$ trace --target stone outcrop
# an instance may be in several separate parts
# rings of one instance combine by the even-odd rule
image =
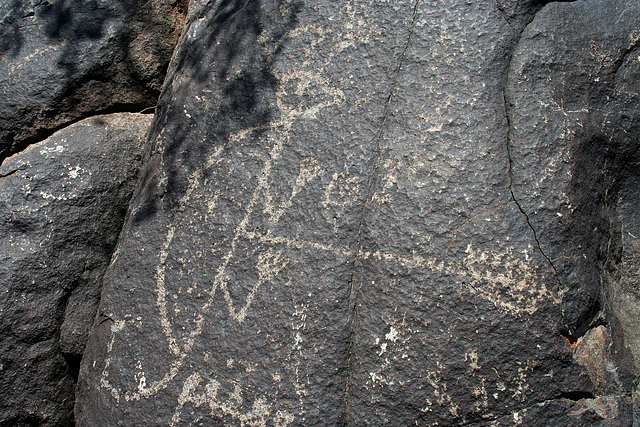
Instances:
[[[89,329],[95,317],[104,271],[111,257],[141,165],[142,147],[152,116],[120,113],[154,109],[174,47],[181,32],[187,6],[186,0],[81,1],[73,0],[4,1],[0,6],[0,199],[2,258],[0,262],[0,291],[4,297],[0,308],[0,394],[0,425],[72,425],[75,382]],[[89,116],[94,118],[75,123]]]
[[[632,338],[639,316],[631,320],[629,311],[635,311],[634,304],[620,303],[621,294],[638,295],[632,277],[638,222],[638,143],[640,136],[640,48],[640,8],[635,3],[595,1],[566,4],[551,4],[541,11],[523,33],[511,60],[506,93],[513,195],[535,234],[539,247],[557,276],[558,290],[563,296],[563,333],[571,343],[578,341],[587,331],[603,325],[618,338],[618,346],[614,350],[622,367],[635,364],[636,373],[640,355],[637,338]],[[607,386],[622,392],[623,385],[607,382]]]
[[[100,297],[102,278],[119,234],[141,164],[143,146],[150,121],[151,115],[121,113],[90,118],[63,129],[44,141],[33,145],[6,160],[0,168],[0,279],[2,296],[0,306],[0,426],[44,425],[51,426],[72,425],[75,383],[79,364]]]
[[[56,0],[29,0],[25,1],[6,1],[0,4],[0,140],[0,161],[31,143],[42,140],[58,129],[82,118],[104,112],[125,111],[135,112],[154,105],[159,94],[170,57],[181,30],[186,10],[186,0]]]
[[[0,425],[97,426],[109,425],[352,426],[370,425],[623,426],[639,424],[640,326],[640,188],[640,3],[622,0],[541,1],[537,0],[426,1],[218,0],[33,0],[0,4],[0,333]],[[129,113],[155,110],[155,116]]]
[[[76,413],[78,425],[130,424],[145,425],[630,425],[633,421],[633,390],[638,372],[637,251],[637,172],[640,6],[635,2],[600,0],[566,2],[448,1],[343,2],[253,0],[191,3],[184,32],[174,55],[149,137],[142,177],[105,279],[102,299],[80,370]]]

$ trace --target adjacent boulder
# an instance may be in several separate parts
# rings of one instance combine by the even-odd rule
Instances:
[[[626,425],[633,422],[632,394],[638,354],[637,317],[622,297],[637,298],[637,252],[620,230],[637,237],[637,76],[638,4],[614,0],[548,4],[539,1],[345,2],[264,0],[260,1],[193,2],[164,89],[150,136],[144,171],[105,281],[99,312],[81,365],[76,412],[79,425],[443,425]]]
[[[181,30],[186,8],[186,0],[57,0],[31,0],[27,1],[4,1],[0,6],[0,160],[49,135],[55,130],[87,116],[109,111],[138,111],[154,105],[159,94],[170,57]]]
[[[112,254],[141,163],[143,145],[151,118],[147,115],[122,113],[86,119],[56,133],[51,137],[6,160],[0,168],[0,344],[0,426],[41,425],[54,426],[72,425],[75,379],[89,329],[95,317],[103,275]]]

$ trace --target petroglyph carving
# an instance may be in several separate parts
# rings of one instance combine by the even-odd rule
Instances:
[[[239,384],[234,384],[232,392],[223,400],[220,395],[220,383],[215,379],[210,379],[202,386],[203,380],[200,374],[194,373],[184,382],[182,391],[178,399],[178,403],[171,421],[172,426],[180,421],[181,412],[186,404],[190,403],[197,407],[207,405],[213,414],[220,414],[229,417],[241,426],[249,425],[250,426],[263,427],[267,425],[267,420],[273,419],[274,426],[285,427],[294,421],[293,415],[285,411],[279,410],[273,414],[272,404],[268,402],[267,397],[261,397],[254,401],[250,409],[245,411],[241,410],[243,403],[243,390]]]
[[[353,242],[330,243],[308,236],[295,238],[278,233],[278,228],[289,216],[298,214],[302,203],[308,203],[310,182],[321,189],[317,197],[318,211],[331,211],[362,195],[366,178],[347,170],[333,170],[318,157],[302,155],[292,150],[291,130],[303,122],[317,120],[318,115],[344,104],[347,94],[324,71],[335,55],[354,45],[369,43],[383,30],[367,23],[347,5],[339,18],[343,20],[344,32],[308,25],[299,27],[284,35],[275,47],[294,42],[304,35],[311,47],[305,60],[296,59],[295,73],[275,62],[271,71],[279,82],[275,103],[278,113],[269,124],[235,131],[225,142],[214,148],[202,166],[187,177],[187,186],[166,223],[166,237],[159,251],[155,271],[155,302],[161,330],[171,357],[163,371],[147,369],[142,359],[128,381],[132,386],[126,390],[112,384],[110,377],[121,374],[112,371],[112,349],[119,333],[128,328],[138,327],[134,320],[121,320],[113,327],[101,379],[101,387],[108,390],[116,401],[148,399],[165,389],[174,381],[182,382],[171,420],[173,425],[180,423],[187,407],[206,408],[215,416],[227,417],[242,425],[262,426],[270,424],[286,426],[294,422],[294,415],[275,406],[263,392],[247,389],[242,377],[220,373],[215,377],[190,368],[189,358],[195,357],[196,344],[216,312],[223,311],[229,320],[225,327],[242,329],[251,323],[252,308],[257,297],[272,285],[294,284],[306,278],[293,276],[290,271],[296,262],[290,251],[313,254],[328,253],[346,257],[354,257]],[[359,258],[433,273],[441,273],[462,278],[464,287],[506,313],[517,316],[535,313],[539,303],[553,295],[542,285],[534,285],[535,271],[524,261],[530,254],[496,253],[469,244],[464,261],[426,256],[417,250],[410,254],[386,251],[360,252]],[[287,360],[295,378],[293,386],[302,409],[305,393],[305,368],[300,360],[305,350],[305,303],[299,301],[292,319],[293,329]],[[411,336],[398,325],[392,325],[380,342],[380,357],[388,357],[379,370],[371,374],[372,385],[385,386],[384,371],[393,352],[400,352]],[[448,406],[454,417],[458,409],[435,373],[427,373],[427,382],[432,385],[439,404]],[[421,171],[389,167],[385,182],[385,190],[397,184],[397,175],[405,174],[401,181],[417,182]],[[243,184],[242,190],[226,191],[224,181],[237,177]],[[316,52],[312,46],[328,41],[333,51]],[[380,203],[393,202],[394,192],[388,192],[374,200]],[[285,172],[280,164],[284,158],[289,162]],[[297,168],[291,168],[291,158],[297,158]],[[181,248],[175,242],[193,241]],[[275,384],[281,379],[277,371],[273,376]],[[223,384],[233,392],[222,393]],[[265,43],[265,49],[276,50]],[[161,186],[168,181],[161,177]],[[210,236],[215,229],[216,239]]]

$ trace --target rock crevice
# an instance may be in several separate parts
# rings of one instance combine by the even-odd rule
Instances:
[[[373,141],[373,151],[368,181],[366,185],[366,194],[362,210],[362,217],[359,221],[354,248],[354,258],[351,275],[349,282],[350,291],[349,308],[351,313],[349,343],[347,358],[347,366],[348,372],[344,395],[344,412],[343,421],[347,424],[348,402],[349,389],[351,378],[350,369],[353,348],[354,330],[357,321],[358,303],[358,295],[363,282],[356,277],[357,266],[362,249],[361,241],[363,229],[366,225],[367,212],[378,183],[378,179],[382,148],[381,144],[385,127],[392,105],[394,92],[411,41],[413,30],[418,14],[418,6],[422,0],[416,0],[412,12],[410,24],[407,29],[407,40],[398,61],[397,67],[394,71],[387,97],[384,104],[382,121]]]
[[[520,40],[528,25],[535,19],[535,15],[539,10],[535,12],[528,20],[530,21],[519,31],[512,27],[503,10],[498,6],[502,13],[505,20],[509,25],[517,34],[514,45],[507,58],[505,70],[504,85],[503,84],[502,94],[504,105],[504,111],[506,127],[506,132],[505,141],[508,164],[508,188],[511,199],[525,219],[526,223],[530,230],[536,243],[536,247],[546,260],[553,271],[557,282],[556,288],[556,292],[563,288],[556,268],[552,260],[543,250],[539,240],[538,235],[530,220],[529,216],[518,201],[513,190],[513,162],[511,154],[511,132],[510,103],[507,96],[509,90],[508,86],[510,81],[511,64],[514,54],[518,49],[520,44]]]

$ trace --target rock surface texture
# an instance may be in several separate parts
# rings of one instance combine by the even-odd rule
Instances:
[[[634,421],[634,389],[640,363],[639,308],[640,228],[638,167],[640,64],[640,2],[605,0],[549,3],[537,1],[299,1],[255,0],[206,2],[193,0],[151,128],[142,176],[105,280],[101,304],[81,366],[76,411],[78,425],[336,426],[427,425],[631,425]]]
[[[0,161],[31,143],[42,140],[58,129],[82,118],[102,112],[137,111],[155,105],[174,46],[180,34],[186,10],[186,0],[7,0],[0,3]]]
[[[143,147],[151,115],[121,113],[85,119],[7,159],[0,167],[0,280],[2,287],[0,307],[0,426],[44,425],[49,426],[72,425],[75,381],[81,356],[99,303],[102,277],[111,257],[140,168]]]

